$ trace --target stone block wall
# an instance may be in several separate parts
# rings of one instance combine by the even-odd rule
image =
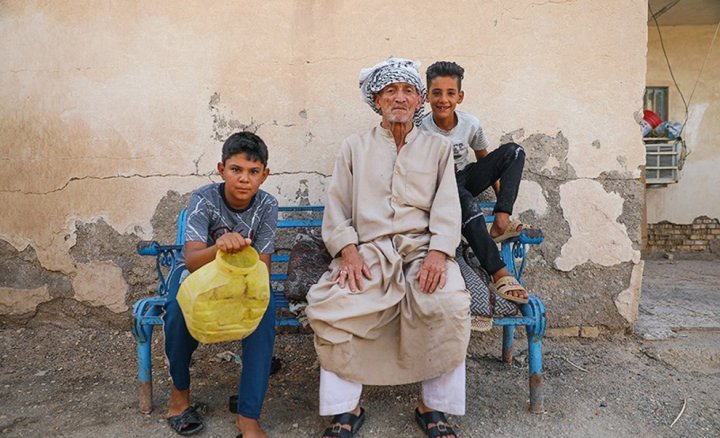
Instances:
[[[720,221],[716,218],[710,218],[706,216],[700,216],[693,220],[692,224],[676,224],[666,221],[653,224],[648,224],[648,232],[647,251],[665,251],[694,252],[709,251],[715,248],[720,248]]]

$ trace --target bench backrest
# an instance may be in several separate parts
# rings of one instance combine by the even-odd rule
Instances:
[[[322,212],[325,206],[319,205],[308,205],[306,206],[280,206],[278,210],[281,216],[278,220],[277,225],[277,229],[308,228],[317,228],[321,226],[323,220],[317,219],[285,219],[281,217],[288,213],[303,213]],[[284,293],[284,282],[287,278],[287,268],[282,269],[272,269],[277,272],[270,274],[271,288],[276,308],[289,308],[289,303]],[[185,232],[187,224],[187,211],[184,209],[179,212],[177,223],[176,245],[183,246],[185,242]],[[277,325],[293,326],[298,326],[299,322],[294,318],[287,318],[277,317],[276,322]],[[279,254],[276,252],[271,257],[272,263],[289,263],[289,254]]]

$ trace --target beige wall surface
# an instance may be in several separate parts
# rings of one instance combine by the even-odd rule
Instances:
[[[640,109],[645,80],[646,2],[639,0],[545,2],[521,1],[454,2],[418,1],[410,3],[297,0],[232,2],[7,1],[0,3],[0,94],[0,201],[6,208],[0,219],[0,281],[6,308],[12,308],[18,297],[36,290],[32,307],[5,313],[18,316],[91,314],[99,319],[126,315],[125,307],[152,287],[151,263],[132,254],[135,241],[172,235],[172,218],[193,189],[216,178],[213,173],[223,139],[238,129],[256,130],[269,144],[271,176],[263,187],[283,203],[323,203],[336,150],[345,135],[368,128],[380,120],[361,100],[357,85],[358,71],[391,55],[420,59],[425,67],[435,60],[454,60],[466,67],[464,110],[479,117],[494,146],[513,139],[527,150],[526,168],[515,214],[546,229],[547,241],[532,254],[527,285],[545,301],[553,325],[627,326],[627,309],[619,311],[614,303],[620,293],[631,297],[639,286],[630,277],[638,269],[641,187],[638,178],[645,154],[633,114]]]
[[[676,79],[687,101],[697,80],[697,85],[689,107],[689,115],[683,135],[686,141],[689,154],[677,184],[673,184],[663,188],[647,189],[647,223],[666,221],[682,224],[691,224],[695,218],[704,215],[713,218],[720,218],[720,172],[720,88],[720,34],[711,49],[710,45],[717,26],[665,26],[660,28],[667,53]],[[669,118],[682,123],[686,116],[684,104],[672,80],[661,47],[657,29],[651,25],[648,31],[647,86],[669,86]],[[698,82],[698,75],[707,56],[707,61]]]

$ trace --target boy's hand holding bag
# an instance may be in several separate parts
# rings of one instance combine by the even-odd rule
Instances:
[[[251,334],[259,324],[267,308],[270,298],[269,275],[266,265],[259,260],[258,254],[250,245],[237,253],[229,254],[218,250],[215,260],[199,268],[184,280],[177,295],[177,299],[185,319],[190,334],[201,343],[212,343],[239,340]]]

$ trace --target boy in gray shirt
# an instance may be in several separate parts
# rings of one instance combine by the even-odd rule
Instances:
[[[274,251],[274,241],[278,212],[278,201],[271,195],[259,189],[269,174],[267,166],[268,150],[262,139],[251,132],[239,132],[229,137],[222,147],[222,161],[216,166],[223,182],[206,185],[193,192],[187,210],[187,222],[185,234],[185,243],[180,262],[190,273],[214,260],[218,250],[233,254],[250,245],[259,253],[260,260],[266,264],[269,272],[271,255]],[[258,422],[271,371],[275,331],[275,309],[272,294],[264,315],[255,331],[242,340],[242,354],[243,364],[237,397],[231,398],[231,411],[236,414],[235,426],[246,436],[266,436]],[[191,435],[205,428],[199,404],[190,404],[190,360],[199,343],[190,334],[177,301],[176,294],[169,294],[164,315],[165,350],[173,383],[166,417],[171,427],[180,435]]]
[[[482,266],[492,277],[498,295],[515,302],[526,303],[529,296],[521,284],[510,274],[501,258],[496,244],[519,235],[523,225],[519,221],[510,219],[523,171],[525,154],[522,147],[514,143],[504,144],[492,152],[487,153],[488,141],[477,118],[469,114],[456,110],[456,106],[464,100],[464,92],[460,89],[465,69],[453,62],[440,61],[429,66],[426,72],[429,102],[433,111],[422,119],[421,128],[441,135],[449,139],[453,147],[456,176],[462,211],[462,232]],[[495,220],[489,232],[487,229],[483,214],[475,197],[492,185],[498,199],[494,210]],[[471,149],[477,161],[472,162],[469,158]]]

